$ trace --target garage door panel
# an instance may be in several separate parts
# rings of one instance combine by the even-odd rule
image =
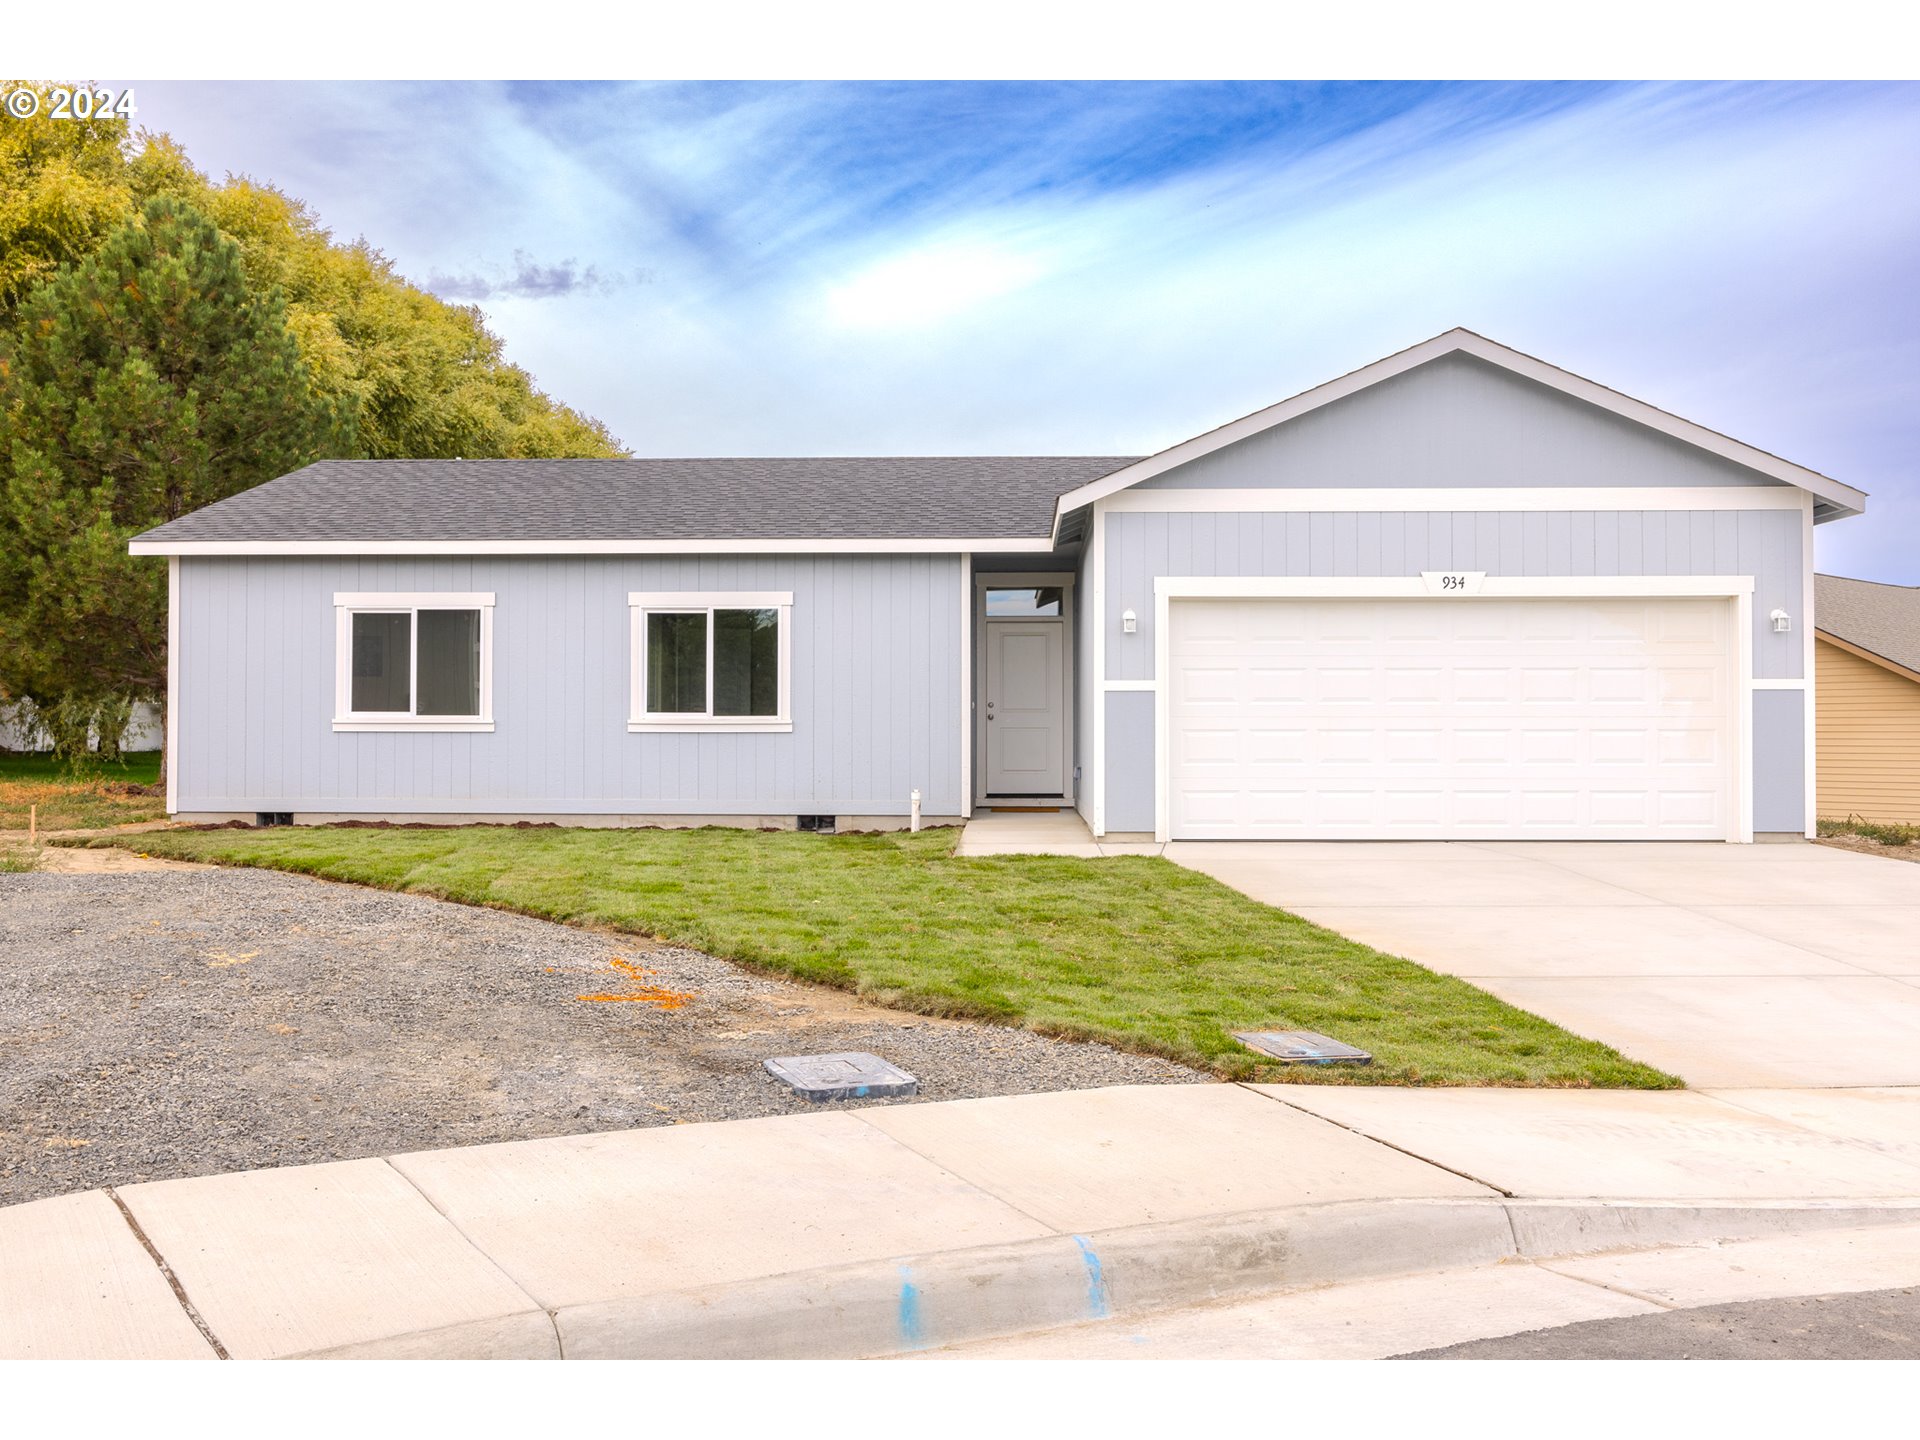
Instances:
[[[1693,729],[1668,728],[1658,731],[1655,738],[1660,764],[1664,767],[1719,767],[1725,763],[1725,745],[1723,735],[1716,729],[1697,728]]]
[[[1170,609],[1170,830],[1179,838],[1441,837],[1726,839],[1732,815],[1734,743],[1731,605],[1711,599],[1553,599],[1356,600],[1290,599],[1176,601]]]
[[[1525,664],[1519,675],[1519,699],[1526,705],[1568,705],[1580,701],[1582,672],[1572,667]]]
[[[1718,698],[1721,677],[1715,668],[1700,666],[1692,667],[1662,666],[1658,673],[1658,696],[1661,703],[1686,702],[1713,704]]]
[[[1604,766],[1645,766],[1651,758],[1654,738],[1644,727],[1628,728],[1595,728],[1588,732],[1589,757],[1592,764]]]
[[[1578,765],[1582,758],[1583,732],[1572,729],[1550,729],[1530,727],[1521,732],[1518,757],[1521,765],[1530,768],[1546,767],[1558,770],[1567,770]]]

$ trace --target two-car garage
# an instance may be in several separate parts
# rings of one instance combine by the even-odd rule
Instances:
[[[1482,593],[1482,576],[1451,581],[1474,593],[1162,595],[1161,826],[1172,839],[1521,839],[1722,840],[1743,838],[1741,601],[1728,593],[1563,595]]]

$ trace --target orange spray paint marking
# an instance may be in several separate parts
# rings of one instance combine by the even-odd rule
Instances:
[[[577,1000],[601,1003],[639,1003],[652,1005],[661,1010],[677,1010],[696,997],[690,992],[675,992],[654,985],[639,984],[632,992],[619,994],[611,993],[582,994],[577,996]],[[636,981],[657,973],[616,956],[611,959],[611,967]]]

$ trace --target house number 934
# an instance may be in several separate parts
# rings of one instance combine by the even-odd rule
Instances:
[[[1421,572],[1428,593],[1440,595],[1472,595],[1480,592],[1485,576],[1485,571],[1452,571],[1448,572]]]

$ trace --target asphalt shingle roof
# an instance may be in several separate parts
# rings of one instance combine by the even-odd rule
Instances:
[[[152,541],[350,541],[1011,538],[1049,535],[1056,497],[1133,462],[1133,457],[986,457],[321,461],[170,522],[139,538]]]
[[[1815,575],[1816,628],[1906,668],[1920,672],[1920,588],[1832,576]]]

